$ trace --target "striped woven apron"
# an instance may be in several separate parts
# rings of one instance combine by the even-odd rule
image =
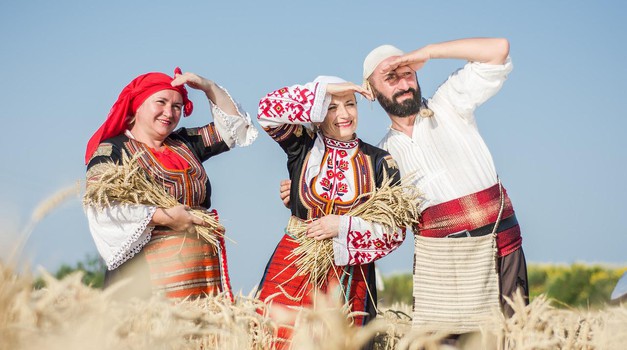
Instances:
[[[496,260],[498,256],[497,235],[499,222],[503,216],[513,215],[511,204],[500,184],[485,190],[428,208],[423,214],[415,238],[413,326],[459,334],[478,330],[495,315],[500,312],[500,294]],[[489,224],[496,226],[491,233],[476,237],[450,238],[446,236],[462,231],[471,231]]]
[[[413,326],[442,330],[452,333],[463,333],[477,330],[491,318],[500,307],[498,275],[496,269],[496,244],[495,235],[491,234],[479,237],[453,238],[435,238],[416,236],[415,244],[414,285],[413,295],[414,299]]]

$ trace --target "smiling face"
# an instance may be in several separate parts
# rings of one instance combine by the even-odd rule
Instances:
[[[140,105],[135,114],[134,123],[131,129],[131,133],[139,140],[147,138],[152,141],[163,141],[177,126],[182,113],[183,99],[179,92],[172,90],[160,90],[149,97]]]
[[[323,134],[330,138],[342,141],[348,141],[353,139],[357,126],[358,118],[356,97],[354,93],[350,92],[345,94],[336,96],[332,96],[331,102],[328,108],[327,114],[324,120],[319,126]]]
[[[384,63],[395,58],[390,57],[379,64],[369,79],[370,84],[377,99],[383,108],[388,114],[399,117],[406,117],[414,115],[419,112],[421,104],[421,90],[417,80],[415,72],[410,68],[406,66],[400,67],[386,74],[382,74],[378,68]]]

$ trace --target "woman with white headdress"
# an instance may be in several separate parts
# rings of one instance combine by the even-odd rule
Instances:
[[[267,301],[268,309],[279,305],[291,308],[306,307],[312,304],[313,291],[318,287],[327,292],[339,291],[345,302],[351,306],[351,311],[362,311],[351,319],[357,325],[363,325],[376,315],[376,295],[374,261],[388,254],[401,244],[405,236],[404,229],[391,230],[383,225],[345,214],[367,199],[362,196],[382,186],[386,178],[398,185],[400,177],[396,163],[387,152],[362,141],[355,135],[358,119],[356,92],[371,100],[371,93],[359,86],[336,77],[322,76],[310,83],[281,88],[266,95],[260,102],[258,112],[259,123],[287,154],[287,163],[291,186],[289,206],[292,217],[264,272],[259,291],[260,299]],[[293,252],[299,245],[290,229],[293,221],[307,222],[307,237],[319,240],[333,240],[333,265],[329,270],[322,285],[312,283],[312,278],[298,273]],[[292,334],[289,328],[284,327],[279,330],[278,338],[286,340],[286,347]]]

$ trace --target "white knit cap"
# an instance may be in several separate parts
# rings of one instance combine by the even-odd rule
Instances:
[[[370,77],[376,68],[381,62],[390,57],[395,56],[400,56],[404,54],[404,52],[397,48],[391,45],[383,45],[376,48],[369,53],[366,57],[363,64],[363,75],[364,83]]]
[[[339,83],[343,83],[347,81],[343,79],[336,76],[319,76],[314,79],[314,83],[323,83],[328,84]]]

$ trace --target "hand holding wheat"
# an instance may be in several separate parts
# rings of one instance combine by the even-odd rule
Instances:
[[[386,174],[381,187],[370,193],[361,194],[360,198],[367,198],[364,202],[350,209],[345,215],[354,216],[386,226],[390,232],[394,231],[399,228],[410,227],[417,224],[419,216],[418,212],[420,193],[418,189],[411,184],[411,176],[406,178],[399,184],[393,183],[394,179]],[[309,280],[318,288],[322,286],[333,263],[333,244],[331,239],[333,235],[325,233],[324,229],[317,229],[316,221],[305,221],[291,217],[287,229],[299,245],[288,255],[288,259],[295,259],[294,262],[298,268],[297,275],[308,276]]]
[[[340,216],[338,215],[331,214],[317,219],[311,222],[307,226],[307,237],[319,240],[327,239],[337,237],[339,232],[340,220]]]
[[[181,205],[174,197],[167,193],[164,187],[147,174],[139,165],[137,160],[141,154],[139,153],[131,157],[124,153],[120,164],[108,163],[99,164],[96,178],[88,180],[86,191],[83,201],[84,205],[99,208],[103,208],[116,203],[139,204],[157,206],[162,210],[157,210],[153,219],[153,223],[168,226],[175,230],[191,233],[195,233],[202,237],[210,244],[217,247],[218,243],[217,235],[223,235],[225,231],[223,226],[218,222],[214,214],[204,210],[194,209]]]
[[[211,226],[211,224],[192,214],[192,209],[188,206],[181,204],[170,208],[160,208],[155,211],[151,222],[157,225],[169,227],[175,231],[192,233],[196,233],[196,226]]]

